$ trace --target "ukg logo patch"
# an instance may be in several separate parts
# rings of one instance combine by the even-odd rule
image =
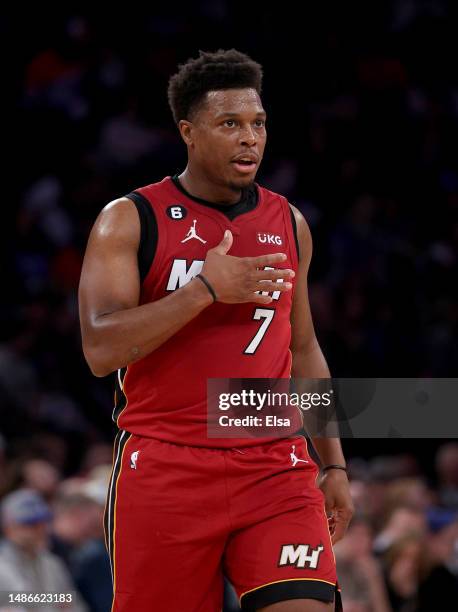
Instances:
[[[280,235],[276,235],[266,232],[257,232],[257,243],[265,245],[274,245],[281,246],[283,243],[282,237]]]

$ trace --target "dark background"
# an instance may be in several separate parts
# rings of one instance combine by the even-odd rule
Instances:
[[[268,113],[268,147],[258,182],[285,195],[307,216],[315,243],[310,276],[310,297],[317,334],[334,376],[454,376],[457,370],[457,238],[458,177],[457,158],[458,93],[456,63],[458,6],[452,2],[405,1],[358,3],[304,3],[299,14],[293,3],[274,8],[254,4],[211,0],[132,10],[112,6],[102,13],[28,10],[26,15],[4,15],[1,22],[5,93],[15,107],[4,119],[4,143],[14,167],[5,179],[6,199],[3,214],[8,223],[2,237],[2,301],[0,315],[0,429],[9,440],[9,453],[20,453],[25,441],[50,431],[68,441],[67,472],[77,470],[83,450],[96,441],[111,441],[112,379],[94,379],[82,357],[77,312],[77,288],[82,257],[90,229],[100,209],[112,199],[183,169],[186,151],[173,124],[166,98],[167,81],[178,65],[201,50],[236,47],[265,66],[263,101]],[[346,453],[361,455],[405,450],[403,441],[346,441]],[[429,457],[438,443],[409,441],[419,455]]]
[[[458,3],[441,0],[388,0],[364,2],[283,2],[270,5],[222,0],[200,0],[190,3],[154,3],[143,10],[129,5],[107,5],[103,11],[20,6],[20,12],[0,15],[0,49],[2,56],[2,137],[3,189],[1,257],[2,299],[0,305],[0,499],[24,485],[38,491],[57,513],[50,527],[53,551],[65,562],[91,612],[105,612],[111,605],[111,577],[103,540],[102,516],[112,457],[113,377],[93,378],[83,358],[79,328],[77,294],[82,259],[89,232],[101,208],[116,197],[185,169],[186,155],[166,101],[167,81],[180,64],[201,50],[236,47],[265,66],[263,103],[268,113],[268,146],[257,182],[288,197],[304,213],[313,234],[314,251],[309,278],[309,293],[317,335],[334,377],[455,377],[457,372],[458,112]],[[455,602],[458,590],[458,443],[442,440],[383,439],[363,440],[347,439],[342,442],[350,467],[350,485],[358,515],[335,554],[347,612],[373,612],[383,591],[390,600],[386,612],[434,610],[438,595]],[[73,538],[62,532],[62,517],[72,525]],[[224,611],[238,610],[229,591]],[[380,578],[383,583],[376,596],[366,591]]]

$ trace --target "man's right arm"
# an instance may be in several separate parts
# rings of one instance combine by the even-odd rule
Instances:
[[[79,289],[79,307],[83,349],[87,361],[95,376],[103,376],[145,356],[161,345],[212,303],[213,299],[206,287],[198,278],[183,287],[156,301],[139,306],[140,284],[137,255],[140,237],[140,222],[134,203],[129,198],[120,198],[107,205],[100,214],[91,232],[83,264]],[[288,291],[292,286],[287,282],[275,282],[281,278],[286,280],[294,274],[290,271],[277,269],[266,271],[257,268],[284,261],[284,254],[275,254],[256,257],[239,258],[226,255],[232,244],[232,234],[227,230],[220,244],[208,251],[202,272],[215,290],[219,301],[231,303],[253,302],[263,304],[269,304],[272,298],[255,293],[266,288],[265,281],[271,281],[268,291]]]
[[[144,356],[156,348],[197,315],[213,301],[203,283],[193,282],[160,300],[139,306],[140,284],[137,255],[140,236],[140,223],[138,214],[132,201],[126,198],[120,198],[107,205],[100,214],[91,232],[84,260],[79,289],[79,310],[84,355],[93,373],[97,376],[103,376]]]

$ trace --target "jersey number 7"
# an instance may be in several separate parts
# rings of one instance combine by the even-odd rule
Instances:
[[[254,354],[258,348],[268,329],[274,317],[275,313],[275,309],[260,308],[256,308],[253,317],[254,320],[259,320],[264,319],[257,332],[251,341],[245,349],[243,354]]]

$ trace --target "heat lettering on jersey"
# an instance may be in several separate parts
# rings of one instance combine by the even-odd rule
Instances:
[[[169,291],[173,291],[189,283],[195,276],[201,272],[205,260],[193,260],[190,266],[188,267],[186,259],[174,259],[166,289]]]
[[[281,293],[280,291],[275,291],[273,292],[272,293],[272,299],[275,300],[279,300]],[[268,296],[270,292],[266,291],[258,291],[257,293],[264,296]],[[264,267],[264,270],[274,270],[274,268],[270,267],[266,266],[268,267]],[[284,282],[284,279],[277,279],[275,282],[280,283]]]
[[[192,280],[196,275],[200,273],[203,267],[204,260],[193,260],[188,268],[187,259],[174,259],[170,273],[166,289],[168,291],[173,291],[184,286]],[[277,300],[280,298],[281,292],[275,290],[272,294],[272,299]],[[266,291],[259,291],[255,292],[264,296],[268,296],[270,292]],[[265,270],[272,270],[275,268],[269,267],[264,267]],[[278,284],[279,283],[283,282],[283,279],[277,279]]]

